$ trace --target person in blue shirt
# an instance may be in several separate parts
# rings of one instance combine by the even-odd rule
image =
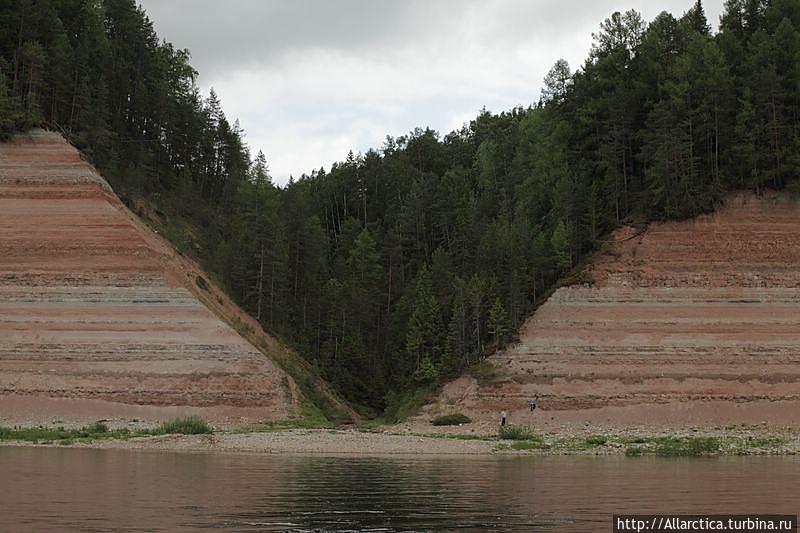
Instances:
[[[528,400],[530,407],[531,412],[534,412],[536,408],[537,404],[537,398],[538,397],[534,396],[533,397],[529,397]]]

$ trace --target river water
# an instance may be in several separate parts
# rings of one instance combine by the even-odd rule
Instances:
[[[0,447],[0,531],[125,530],[129,531],[226,529],[240,531],[370,530],[375,531],[459,530],[610,531],[612,513],[797,513],[800,508],[800,459],[791,457],[682,459],[603,457],[491,457],[341,458],[232,454],[174,453],[110,450]]]

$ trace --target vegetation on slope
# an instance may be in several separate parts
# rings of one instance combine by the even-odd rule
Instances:
[[[462,129],[442,136],[426,128],[390,139],[381,148],[297,178],[281,189],[272,184],[264,155],[251,158],[238,126],[228,123],[216,94],[201,98],[187,52],[159,40],[145,14],[130,0],[15,0],[0,9],[0,65],[0,135],[41,123],[62,131],[81,148],[132,204],[144,198],[179,250],[197,256],[239,302],[269,330],[285,338],[355,405],[393,417],[411,398],[503,346],[540,297],[611,230],[623,223],[692,215],[712,209],[728,188],[797,187],[800,147],[800,7],[795,0],[727,0],[718,33],[712,33],[699,0],[680,19],[664,12],[647,24],[637,12],[616,13],[602,23],[587,61],[576,72],[559,60],[548,75],[538,104],[494,115],[484,111]]]
[[[454,413],[452,414],[443,415],[435,417],[431,421],[432,425],[437,426],[449,426],[467,424],[473,421],[468,417],[462,413]]]

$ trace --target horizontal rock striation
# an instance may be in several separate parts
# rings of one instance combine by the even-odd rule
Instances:
[[[586,271],[593,284],[560,288],[524,325],[517,344],[488,359],[502,377],[481,385],[465,377],[449,385],[434,410],[460,409],[488,422],[495,422],[501,409],[510,410],[513,421],[551,427],[568,425],[674,427],[758,424],[800,426],[800,205],[785,195],[731,195],[717,212],[688,221],[653,224],[643,233],[624,227],[596,256]],[[533,394],[539,397],[539,409],[532,415],[527,408],[527,398]]]
[[[170,248],[148,230],[123,206],[106,182],[58,135],[38,131],[0,145],[0,419],[35,422],[51,418],[95,420],[123,416],[158,419],[194,413],[220,423],[285,417],[293,410],[290,378],[200,302],[190,289]]]

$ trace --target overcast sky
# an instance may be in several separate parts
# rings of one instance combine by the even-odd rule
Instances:
[[[371,147],[379,149],[387,135],[404,135],[415,127],[430,127],[444,134],[475,117],[483,106],[494,113],[538,101],[543,77],[558,58],[566,58],[573,70],[583,64],[600,23],[614,11],[639,10],[648,22],[664,9],[678,16],[692,6],[694,0],[392,0],[141,0],[160,37],[191,51],[193,66],[201,73],[198,82],[205,95],[214,87],[230,120],[239,119],[253,154],[263,149],[275,183],[285,183],[289,178],[344,159],[349,150],[364,152]],[[704,1],[710,24],[716,29],[724,0]]]

